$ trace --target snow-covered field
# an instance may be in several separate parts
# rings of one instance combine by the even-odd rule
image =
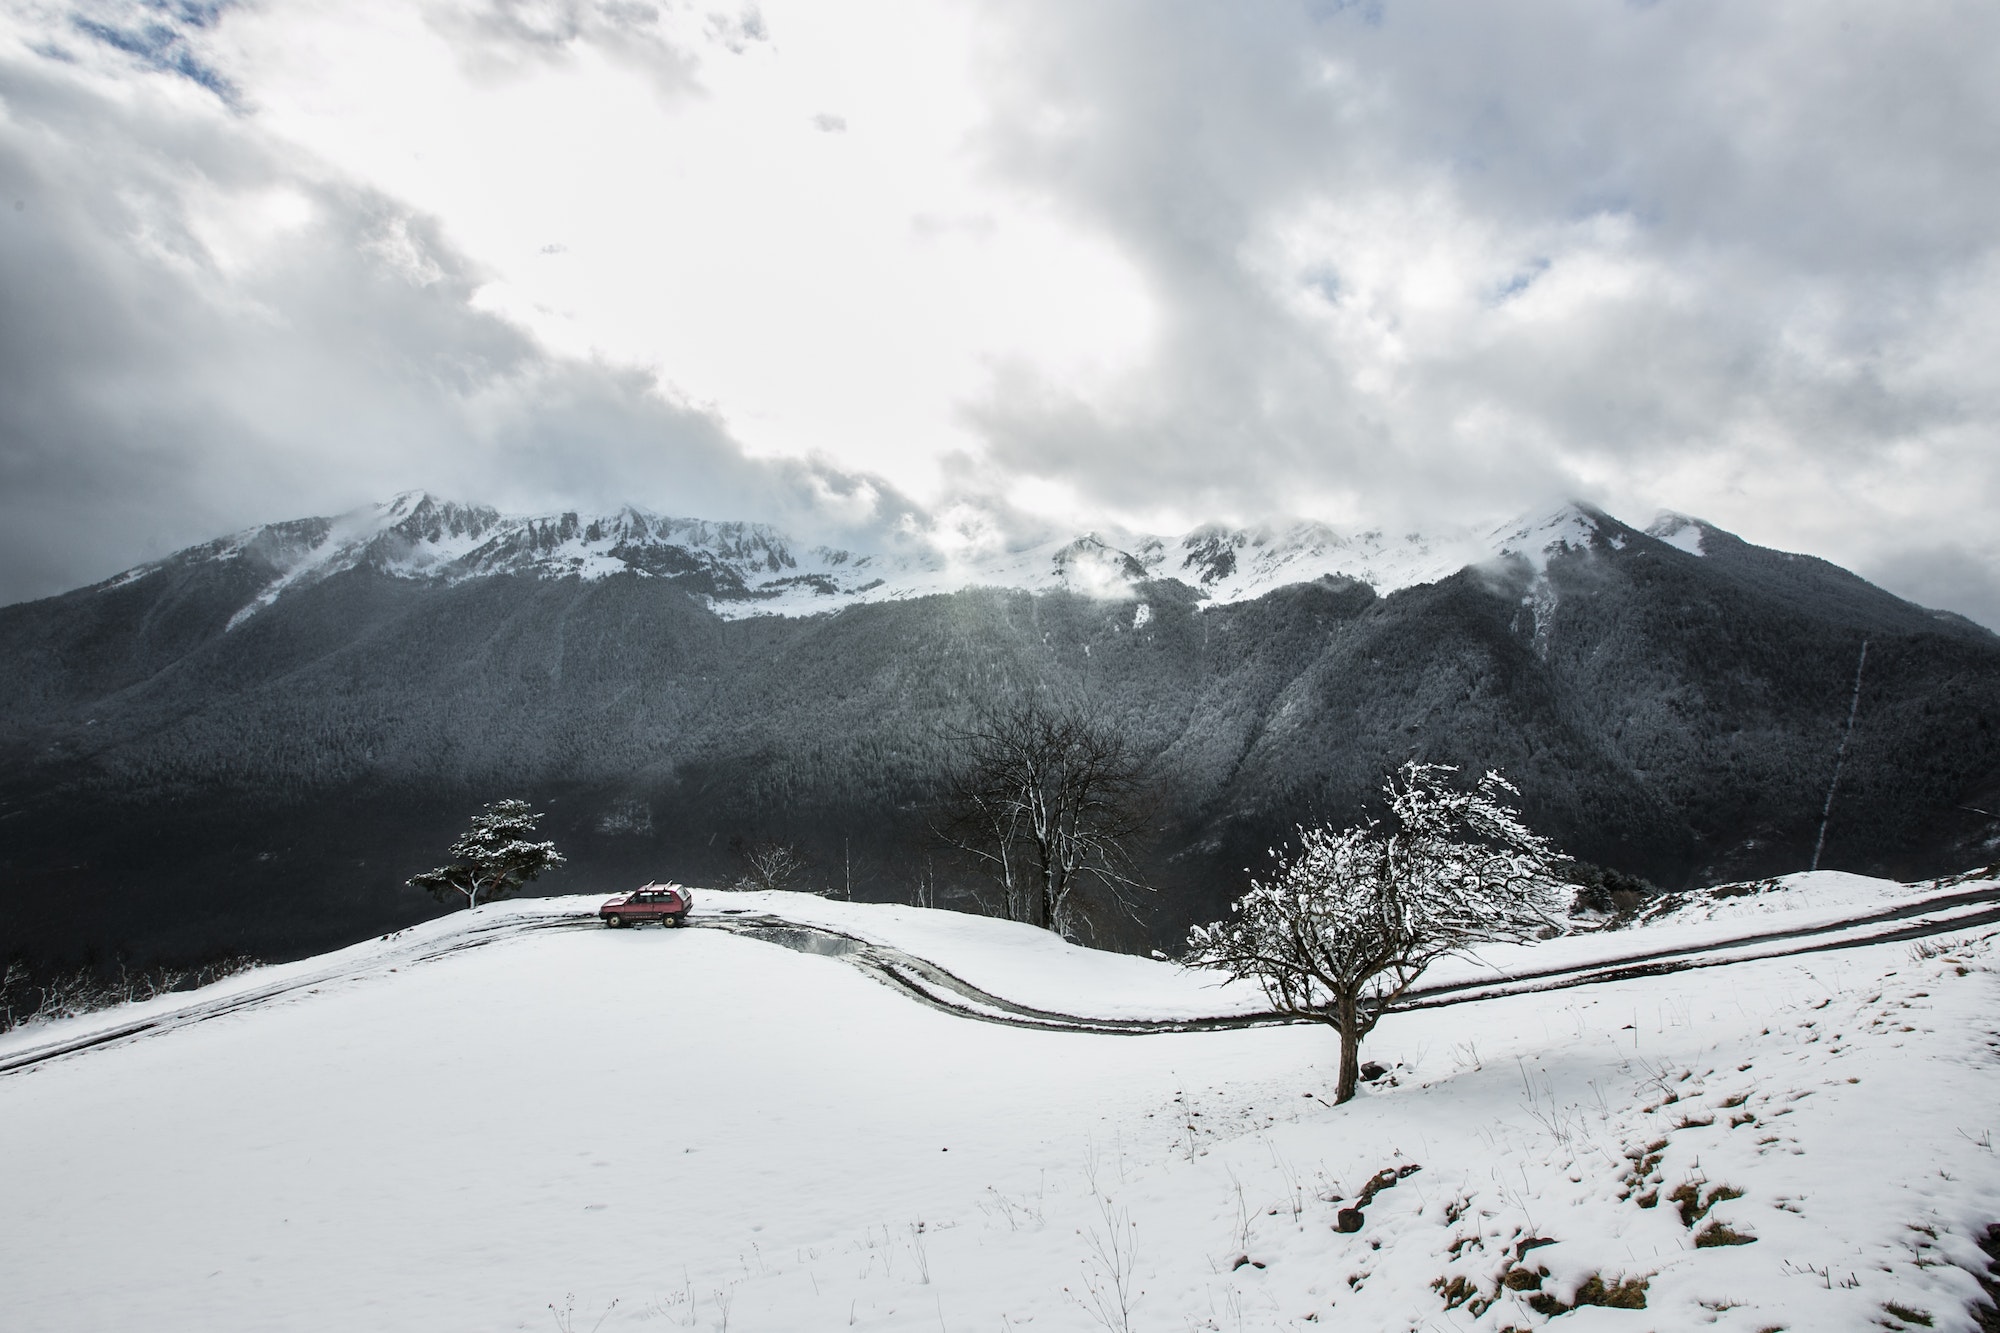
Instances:
[[[494,906],[151,1006],[163,1018],[230,993],[270,1000],[0,1076],[0,1326],[33,1330],[974,1329],[1727,1329],[1968,1329],[1986,1260],[1974,1241],[2000,1219],[2000,973],[1992,925],[1926,945],[1885,944],[1391,1015],[1363,1051],[1394,1070],[1345,1108],[1326,1106],[1335,1042],[1306,1026],[1133,1037],[1040,1031],[980,1023],[923,1006],[847,964],[723,932],[564,928],[561,917],[591,904],[557,898]],[[1019,926],[909,909],[711,892],[699,906],[780,913],[902,948],[1017,1002],[1090,1014],[1223,1013],[1259,1005],[1166,964],[1075,950]],[[1812,878],[1699,906],[1687,921],[1533,946],[1489,966],[1533,966],[1537,951],[1608,958],[1672,931],[1757,932],[1911,899],[1912,889]],[[0,1058],[131,1019],[129,1009],[0,1036]],[[1334,1226],[1374,1179],[1358,1232]]]

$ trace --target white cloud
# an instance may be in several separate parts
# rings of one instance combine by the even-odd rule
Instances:
[[[1605,5],[1093,3],[879,0],[863,5],[487,0],[156,8],[96,0],[86,12],[16,7],[0,141],[34,206],[1,245],[72,328],[19,356],[46,371],[10,426],[14,476],[75,485],[75,441],[172,471],[241,453],[228,512],[268,517],[431,480],[492,499],[569,479],[660,506],[772,504],[771,477],[826,475],[847,522],[868,487],[949,513],[1157,527],[1289,512],[1366,525],[1488,517],[1571,491],[1638,518],[1661,506],[1975,601],[2000,552],[1988,515],[2000,493],[2000,84],[2000,12],[1937,4]],[[141,480],[122,502],[140,511],[161,493]]]
[[[1640,515],[1663,503],[1706,515],[1755,539],[1859,561],[1915,540],[1909,528],[1946,513],[1967,534],[1994,502],[2000,381],[1979,352],[2000,312],[1990,279],[2000,235],[2000,94],[1987,74],[2000,43],[1996,16],[1940,6],[1885,12],[1861,5],[1640,6],[1393,4],[1225,9],[1187,5],[1012,6],[988,67],[994,158],[1010,181],[1045,193],[1139,264],[1166,330],[1148,359],[1096,391],[1016,373],[983,409],[997,470],[1066,476],[1096,502],[1254,515],[1285,503],[1336,519],[1493,511],[1569,490]],[[1967,536],[1969,558],[2000,565],[2000,545]]]
[[[715,413],[662,386],[647,367],[553,353],[522,329],[477,308],[482,272],[450,244],[438,222],[271,139],[205,91],[189,100],[185,82],[109,83],[87,64],[1,55],[0,180],[20,207],[0,214],[0,285],[9,295],[0,354],[0,597],[50,593],[222,531],[301,512],[332,512],[415,485],[519,507],[649,501],[697,515],[759,514],[809,533],[895,521],[906,506],[892,489],[815,460],[753,461]],[[849,497],[837,512],[822,501],[829,493]]]

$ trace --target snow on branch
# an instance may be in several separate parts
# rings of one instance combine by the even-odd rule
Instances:
[[[450,846],[451,864],[412,876],[409,885],[429,892],[440,901],[449,901],[453,895],[463,898],[468,908],[511,895],[545,870],[561,866],[566,860],[550,841],[534,840],[541,815],[520,799],[504,799],[488,803],[472,820],[469,829]]]
[[[1272,869],[1235,903],[1230,919],[1192,931],[1185,962],[1258,982],[1276,1009],[1329,1023],[1343,1040],[1338,1102],[1353,1096],[1358,1045],[1394,1001],[1439,957],[1482,943],[1529,938],[1562,928],[1569,891],[1553,875],[1563,856],[1546,839],[1530,830],[1507,801],[1519,791],[1491,770],[1470,791],[1452,784],[1452,766],[1410,761],[1385,782],[1390,818],[1338,829],[1301,826],[1296,848],[1272,850]]]

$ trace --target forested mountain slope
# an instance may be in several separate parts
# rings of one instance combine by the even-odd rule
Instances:
[[[1864,639],[1869,645],[1862,700],[1822,864],[1871,873],[1921,875],[1993,859],[2000,803],[2000,639],[1962,619],[1910,605],[1824,562],[1759,549],[1693,520],[1670,518],[1651,536],[1583,506],[1519,528],[1478,563],[1405,587],[1324,573],[1266,591],[1210,573],[1327,569],[1353,550],[1215,530],[1129,552],[1098,539],[1059,545],[992,575],[1026,584],[839,598],[822,614],[745,614],[738,594],[805,565],[769,530],[653,519],[519,521],[428,500],[342,544],[335,520],[307,520],[200,547],[91,589],[0,610],[0,909],[9,948],[43,956],[304,951],[434,912],[400,881],[432,863],[481,800],[518,794],[550,809],[548,829],[572,860],[551,891],[611,890],[638,876],[733,877],[744,841],[798,841],[818,883],[876,898],[906,896],[927,853],[949,886],[950,862],[925,837],[925,807],[959,728],[984,704],[1035,688],[1085,703],[1126,731],[1159,781],[1161,833],[1145,858],[1160,891],[1147,926],[1162,942],[1233,897],[1249,867],[1299,819],[1355,817],[1387,768],[1410,756],[1502,769],[1522,787],[1529,816],[1578,856],[1674,886],[1802,868],[1810,857]],[[821,552],[829,569],[863,557]]]

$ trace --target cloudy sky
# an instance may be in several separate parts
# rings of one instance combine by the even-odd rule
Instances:
[[[523,511],[633,501],[668,513],[754,518],[858,541],[892,524],[997,537],[1110,522],[1151,532],[1299,514],[1357,528],[1493,521],[1571,495],[1643,524],[1661,507],[1700,515],[1757,542],[1828,556],[1920,601],[2000,621],[2000,9],[1988,3],[1269,2],[1142,0],[694,0],[0,0],[0,602],[55,592],[229,529],[427,489]]]

